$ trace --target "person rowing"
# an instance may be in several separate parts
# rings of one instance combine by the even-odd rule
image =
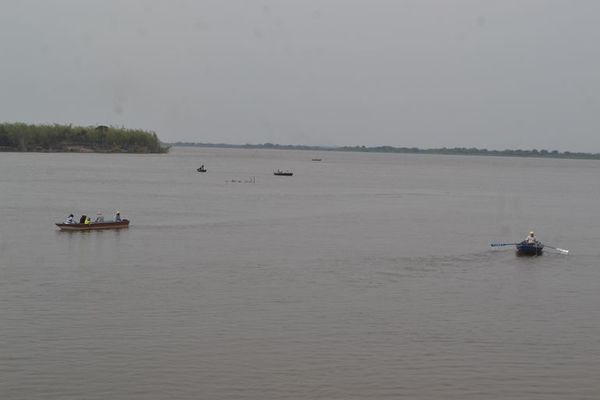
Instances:
[[[562,254],[569,254],[569,250],[548,245],[544,244],[537,240],[534,232],[531,230],[525,240],[519,243],[491,243],[490,246],[493,247],[510,246],[517,245],[517,252],[528,252],[532,254],[540,255],[543,248],[549,248],[557,251]]]
[[[529,234],[525,240],[528,244],[533,244],[538,243],[538,241],[533,231],[530,231]]]

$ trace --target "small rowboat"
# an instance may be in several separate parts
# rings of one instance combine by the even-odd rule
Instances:
[[[518,243],[491,243],[490,246],[493,247],[511,246],[515,245],[517,252],[516,252],[518,256],[526,256],[541,255],[545,247],[552,249],[562,254],[569,254],[569,250],[551,246],[549,245],[545,245],[538,241],[531,243],[526,240]]]
[[[293,173],[289,171],[285,171],[277,170],[278,171],[274,171],[274,175],[279,176],[293,176]]]
[[[206,169],[202,167],[198,168],[197,167],[197,172],[201,172],[202,173],[207,172],[207,169]]]
[[[543,250],[544,246],[542,243],[538,242],[530,243],[526,241],[521,242],[516,244],[517,253],[518,255],[529,256],[542,255]]]
[[[75,224],[57,223],[56,224],[61,230],[66,231],[85,231],[94,230],[117,229],[123,229],[129,227],[129,220],[125,219],[121,221],[97,222],[98,223],[93,222],[89,224],[77,223]]]

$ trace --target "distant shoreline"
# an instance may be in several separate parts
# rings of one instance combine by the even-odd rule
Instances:
[[[176,147],[232,148],[241,149],[262,149],[285,150],[331,151],[344,152],[360,152],[383,153],[414,154],[460,155],[475,156],[516,157],[531,158],[547,158],[570,159],[600,160],[600,153],[568,152],[570,151],[561,152],[554,150],[539,150],[535,149],[531,150],[492,150],[473,148],[440,148],[422,149],[414,147],[403,147],[381,146],[370,147],[362,146],[334,146],[330,147],[320,146],[292,145],[282,145],[269,143],[259,144],[246,144],[242,145],[218,143],[175,142],[169,144]]]

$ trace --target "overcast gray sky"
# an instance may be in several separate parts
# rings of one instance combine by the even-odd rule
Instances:
[[[104,124],[155,130],[163,141],[332,145],[511,148],[600,152],[598,125],[600,107],[600,1],[592,0],[87,0],[3,0],[0,15],[0,121],[36,123]]]

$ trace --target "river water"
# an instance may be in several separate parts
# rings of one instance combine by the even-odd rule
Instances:
[[[174,148],[166,155],[0,153],[0,399],[461,399],[596,399],[600,397],[600,194],[598,161],[230,149]],[[111,216],[117,210],[132,221],[128,231],[59,232],[54,225],[70,213]],[[571,250],[567,256],[549,250],[539,257],[516,257],[513,248],[490,248],[489,243],[521,241],[532,228],[543,243]],[[275,169],[292,169],[294,177],[272,176]],[[209,171],[203,175],[195,171],[203,163]]]

